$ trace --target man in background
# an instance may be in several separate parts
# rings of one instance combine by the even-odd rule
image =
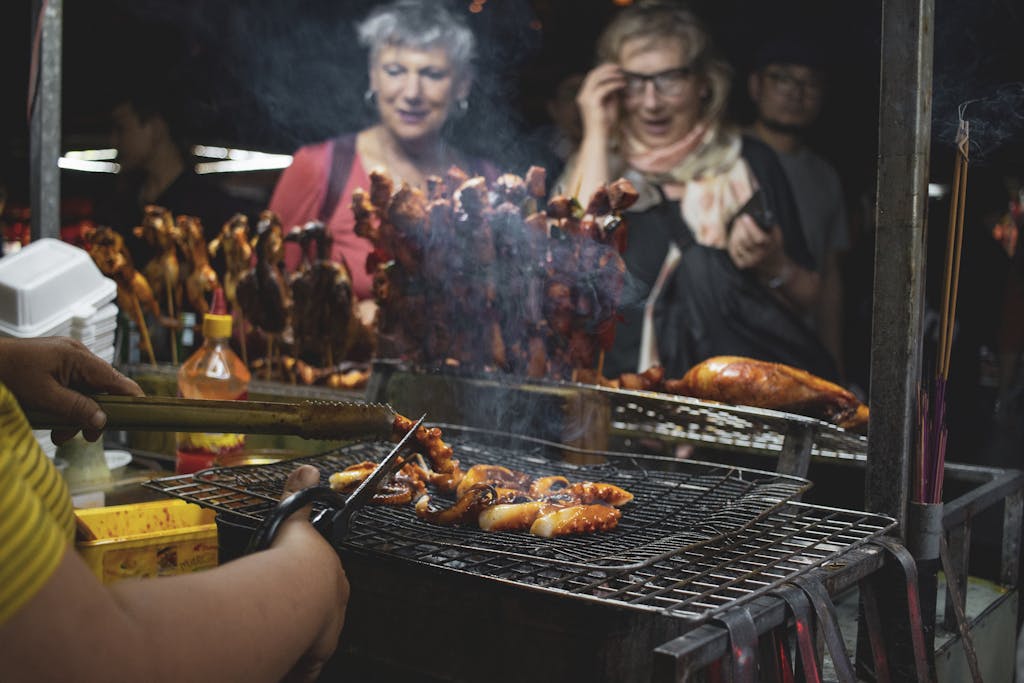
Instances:
[[[806,240],[821,275],[821,292],[811,322],[842,373],[843,350],[842,309],[843,293],[838,256],[849,247],[848,217],[839,175],[832,164],[806,146],[806,134],[820,116],[824,95],[826,77],[822,52],[801,36],[785,36],[764,44],[755,55],[754,69],[748,80],[749,95],[756,108],[756,119],[748,132],[765,142],[776,151],[793,191]]]
[[[96,222],[113,228],[123,235],[136,267],[142,268],[154,255],[152,248],[132,234],[132,229],[140,224],[145,205],[154,204],[170,210],[174,215],[185,214],[200,217],[207,241],[216,236],[224,223],[236,212],[248,212],[251,208],[246,202],[232,198],[212,182],[195,173],[183,108],[184,97],[177,94],[160,79],[152,78],[132,84],[115,98],[111,113],[111,135],[121,169],[114,192],[97,204]]]

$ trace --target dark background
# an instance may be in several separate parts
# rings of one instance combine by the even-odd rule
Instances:
[[[375,1],[276,0],[226,3],[209,0],[64,0],[63,149],[107,147],[107,114],[111,95],[126,80],[143,74],[166,83],[181,101],[196,141],[288,153],[300,145],[364,125],[368,113],[361,100],[366,84],[365,56],[355,42],[352,25]],[[691,4],[706,19],[721,48],[738,69],[733,114],[742,121],[750,117],[743,80],[756,44],[783,29],[805,30],[826,45],[832,69],[824,114],[813,135],[818,148],[837,163],[852,198],[873,190],[877,145],[880,1],[699,0]],[[479,13],[466,13],[481,39],[479,77],[471,100],[473,115],[464,121],[466,144],[517,171],[531,160],[524,133],[543,120],[542,100],[554,77],[568,70],[584,70],[592,64],[593,40],[615,8],[611,0],[490,0]],[[933,162],[937,181],[947,178],[957,103],[981,97],[987,102],[971,106],[975,160],[1016,175],[1024,158],[1024,15],[1015,0],[936,1]],[[27,195],[27,126],[25,113],[30,44],[30,3],[5,3],[0,20],[3,26],[4,102],[0,116],[0,177],[14,198]],[[64,172],[65,195],[111,180],[91,174]],[[464,10],[471,4],[466,0],[455,4]]]

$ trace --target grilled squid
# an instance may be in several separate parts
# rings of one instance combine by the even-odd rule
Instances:
[[[380,487],[370,500],[373,504],[384,505],[402,505],[411,502],[414,498],[415,493],[414,488],[410,485],[405,483],[391,482],[385,482]]]
[[[530,495],[534,498],[540,498],[557,493],[570,486],[570,481],[565,477],[560,475],[550,476],[537,478],[530,487]]]
[[[453,473],[458,467],[458,461],[453,459],[453,448],[441,439],[441,430],[435,427],[429,428],[421,425],[416,429],[415,438],[431,462],[433,471],[444,474]],[[396,415],[393,424],[393,431],[396,439],[402,438],[415,424],[413,420],[401,415]]]
[[[530,527],[530,534],[547,538],[571,534],[610,530],[617,526],[621,513],[617,508],[596,504],[594,505],[577,505],[556,510],[540,516],[533,521]]]
[[[453,471],[446,473],[439,473],[431,470],[421,453],[417,453],[414,455],[416,463],[410,463],[409,466],[416,469],[420,478],[425,482],[437,488],[442,492],[447,493],[455,493],[458,486],[464,477],[464,472],[459,468],[459,459],[452,459]]]
[[[417,501],[415,507],[417,516],[437,524],[452,525],[469,524],[476,521],[477,516],[481,510],[495,502],[497,498],[497,493],[493,486],[483,484],[479,484],[469,488],[452,507],[441,509],[431,509],[430,504],[430,495],[423,495]]]
[[[377,463],[369,461],[364,461],[347,467],[344,471],[333,473],[329,478],[329,484],[332,489],[339,492],[344,492],[353,489],[370,475],[377,468]]]
[[[596,503],[604,503],[614,506],[619,507],[633,500],[633,494],[622,488],[611,484],[600,482],[578,482],[567,487],[558,492],[559,494],[573,497],[579,503],[585,505]]]
[[[495,486],[519,490],[525,492],[529,490],[532,479],[530,475],[498,465],[477,464],[467,470],[457,488],[457,495],[461,497],[471,486],[481,483],[491,484]]]
[[[557,510],[561,507],[548,501],[527,501],[527,502],[492,505],[481,511],[478,517],[478,525],[482,530],[494,532],[524,530],[530,528],[531,524],[541,515]]]

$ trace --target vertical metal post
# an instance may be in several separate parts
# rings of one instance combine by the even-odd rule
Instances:
[[[879,137],[870,388],[871,419],[868,438],[865,497],[867,510],[894,516],[905,536],[910,485],[910,467],[916,443],[918,398],[921,376],[921,335],[924,304],[927,192],[930,146],[934,0],[882,0],[882,23]],[[879,584],[878,602],[889,664],[894,680],[910,680],[915,668],[922,674],[910,647],[922,627],[912,616],[919,613],[916,580],[900,589],[890,561]],[[868,628],[862,605],[858,634],[858,667],[863,671],[871,663]],[[920,653],[931,661],[932,653]]]
[[[868,441],[866,477],[866,504],[869,511],[887,514],[897,519],[905,531],[910,464],[916,440],[918,395],[921,375],[921,336],[924,298],[927,192],[930,146],[934,0],[883,0],[880,107],[870,394],[871,418]]]
[[[57,165],[60,154],[61,122],[62,0],[33,0],[32,28],[33,44],[37,45],[35,90],[30,95],[32,102],[30,126],[30,177],[31,233],[33,240],[43,237],[60,238],[60,172]]]

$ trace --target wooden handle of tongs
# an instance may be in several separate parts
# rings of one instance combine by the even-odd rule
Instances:
[[[92,397],[107,414],[107,430],[150,431],[216,432],[265,434],[291,434],[307,438],[338,439],[390,435],[395,412],[387,405],[324,401],[307,401],[299,403],[193,399],[152,396],[138,397],[99,395]],[[30,411],[26,414],[34,429],[78,429],[65,418],[54,415]]]

